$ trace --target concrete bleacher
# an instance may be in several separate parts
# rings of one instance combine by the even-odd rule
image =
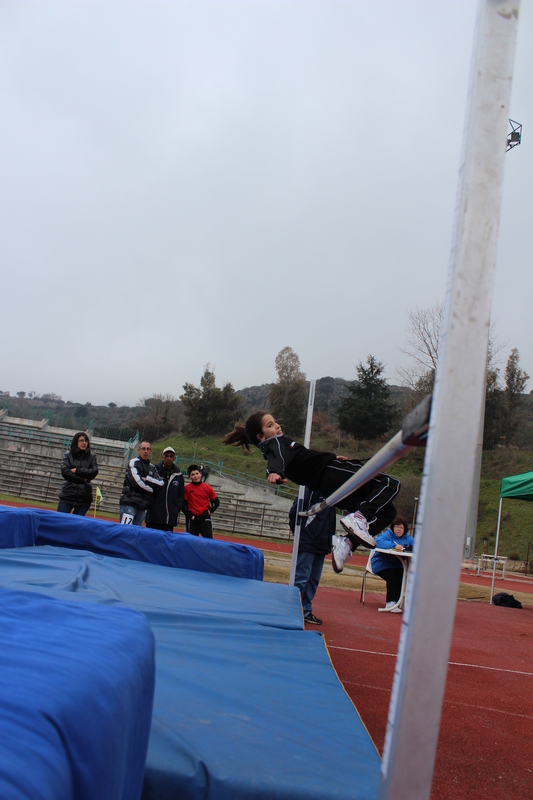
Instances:
[[[234,491],[227,489],[228,481],[225,481],[224,488],[218,488],[216,478],[210,480],[220,500],[220,505],[213,517],[213,527],[217,530],[230,532],[255,537],[261,537],[281,539],[288,539],[292,537],[288,525],[288,513],[291,503],[287,500],[287,508],[276,506],[269,502],[251,500],[239,491],[238,484]]]
[[[0,416],[0,448],[13,452],[18,452],[35,455],[49,456],[61,459],[65,451],[69,448],[71,440],[76,431],[68,429],[51,426],[46,419],[40,421],[11,417],[4,414]],[[91,436],[91,449],[97,456],[99,465],[114,466],[124,466],[131,452],[132,444],[110,439],[103,439]]]
[[[76,431],[68,429],[51,426],[46,418],[39,421],[8,416],[3,409],[0,413],[0,493],[36,501],[56,503],[63,481],[60,469],[62,459]],[[102,511],[118,513],[118,502],[123,485],[124,467],[136,443],[91,437],[91,449],[98,457],[99,473],[92,486],[100,486],[103,498],[99,507]]]

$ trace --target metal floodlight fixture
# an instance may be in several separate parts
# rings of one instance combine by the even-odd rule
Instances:
[[[516,122],[510,119],[509,118],[509,122],[511,129],[507,136],[507,143],[506,152],[515,147],[521,144],[522,128],[522,124]]]

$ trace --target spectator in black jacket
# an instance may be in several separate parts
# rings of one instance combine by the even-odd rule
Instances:
[[[119,503],[120,523],[142,526],[147,509],[154,494],[154,488],[163,486],[164,482],[154,465],[150,463],[151,446],[149,442],[144,440],[140,444],[137,450],[138,456],[130,460],[126,469],[123,488]]]
[[[176,525],[179,514],[183,506],[184,494],[184,476],[174,462],[176,455],[175,451],[172,447],[168,447],[163,450],[162,461],[155,466],[165,485],[155,490],[153,498],[146,515],[146,526],[157,530],[172,531]]]
[[[61,465],[61,472],[64,480],[59,497],[57,511],[65,513],[72,513],[76,515],[85,516],[91,504],[93,495],[92,491],[91,480],[95,478],[98,473],[97,457],[91,453],[89,437],[85,432],[77,432],[72,439],[69,451],[64,454]]]
[[[328,508],[313,516],[302,518],[295,577],[295,584],[300,590],[305,622],[309,624],[321,625],[322,621],[313,614],[312,603],[318,587],[322,572],[326,554],[332,551],[332,538],[335,533],[336,521],[336,516],[334,508]],[[312,491],[306,487],[304,497],[302,510],[306,510],[316,503],[321,502],[324,498],[319,491]],[[289,526],[294,535],[298,498],[296,498],[289,512]]]

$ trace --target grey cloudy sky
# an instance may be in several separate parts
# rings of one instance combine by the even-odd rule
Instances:
[[[395,383],[408,310],[444,299],[477,0],[276,1],[162,2],[16,2],[0,2],[0,208],[2,323],[0,390],[52,392],[74,401],[132,403],[155,392],[181,394],[184,381],[198,384],[205,363],[213,365],[218,381],[231,381],[236,389],[275,380],[275,354],[287,344],[295,350],[308,377],[355,377],[355,364],[371,353],[387,364],[387,378]],[[510,116],[524,124],[524,144],[507,155],[493,315],[501,339],[520,350],[522,366],[533,376],[533,337],[531,333],[533,225],[533,0],[523,0]]]

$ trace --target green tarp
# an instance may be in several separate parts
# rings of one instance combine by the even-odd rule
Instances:
[[[519,499],[529,501],[533,501],[533,471],[529,471],[518,475],[506,477],[501,480],[500,497]]]

